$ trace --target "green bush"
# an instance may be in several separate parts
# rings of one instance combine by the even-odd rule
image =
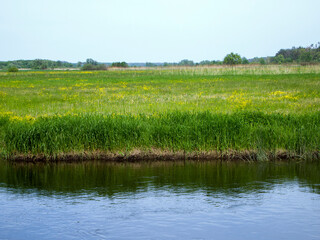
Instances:
[[[19,71],[17,67],[15,66],[9,66],[7,72],[18,72]]]
[[[261,65],[265,65],[266,63],[265,59],[264,58],[260,58],[259,62]]]
[[[247,58],[243,57],[241,60],[242,64],[249,64],[249,62]]]
[[[111,67],[115,67],[126,68],[130,66],[125,62],[113,62],[111,66]]]
[[[87,63],[83,65],[81,69],[81,70],[85,71],[96,70],[107,70],[107,66],[104,64],[99,64],[95,65],[88,63]]]

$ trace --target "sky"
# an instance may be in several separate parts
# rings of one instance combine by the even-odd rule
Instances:
[[[72,62],[85,61],[88,57],[101,62],[125,61],[130,62],[177,62],[183,59],[188,59],[198,62],[202,60],[222,60],[229,52],[234,52],[248,58],[267,56],[273,56],[282,48],[290,48],[294,46],[306,46],[320,42],[320,0],[169,0],[59,0],[12,0],[8,1],[0,0],[0,61],[23,59],[39,59],[62,60]]]

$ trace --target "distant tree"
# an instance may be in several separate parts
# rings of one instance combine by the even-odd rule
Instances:
[[[44,70],[48,68],[48,63],[46,61],[42,61],[40,68],[40,69]]]
[[[223,63],[229,65],[241,64],[242,61],[240,55],[238,54],[236,54],[232,52],[230,54],[226,55],[226,57],[224,59]]]
[[[318,52],[314,55],[313,61],[314,60],[316,62],[320,62],[320,51]]]
[[[259,63],[260,58],[259,57],[255,57],[251,59],[250,58],[250,63]]]
[[[150,62],[146,62],[146,67],[155,67],[157,65]]]
[[[265,65],[266,63],[265,59],[264,58],[260,58],[259,62],[261,65]]]
[[[90,58],[89,58],[87,59],[86,60],[86,64],[97,65],[98,65],[98,62]]]
[[[200,62],[199,65],[212,65],[213,63],[213,62],[208,60],[204,60]]]
[[[81,70],[85,71],[89,71],[94,69],[94,66],[91,64],[85,63],[81,68]]]
[[[94,70],[107,70],[107,66],[104,64],[98,64],[97,66],[96,64],[96,69]]]
[[[207,65],[208,66],[213,65],[217,65],[221,64],[221,61],[215,60],[209,61],[211,60],[204,60],[195,65]]]
[[[39,59],[34,59],[36,60],[19,60],[3,62],[0,62],[0,68],[5,68],[7,69],[9,65],[14,65],[18,68],[29,68],[42,70],[40,69],[46,69],[50,68],[52,69],[56,67],[73,67],[75,66],[71,63],[62,61],[55,61]]]
[[[77,64],[77,66],[79,69],[82,65],[82,62],[79,61]]]
[[[249,62],[247,58],[246,57],[242,57],[241,61],[243,65],[244,64],[249,64]]]
[[[128,63],[125,62],[121,62],[121,66],[126,68],[129,67]]]
[[[223,61],[218,60],[216,61],[212,61],[212,64],[218,65],[222,65],[223,63]]]
[[[18,72],[19,71],[18,68],[14,65],[10,65],[7,70],[7,72]]]
[[[284,63],[299,62],[303,63],[312,62],[317,62],[317,52],[320,52],[320,47],[319,43],[315,44],[311,44],[310,46],[306,47],[301,47],[295,48],[297,47],[293,47],[290,49],[282,49],[278,51],[276,55],[272,60],[272,62],[279,63]],[[278,56],[283,55],[283,58]]]
[[[312,58],[311,52],[305,49],[304,48],[301,52],[300,56],[299,58],[300,62],[311,62]]]
[[[81,70],[86,71],[102,70],[107,70],[107,66],[104,64],[100,64],[94,65],[89,63],[85,63],[81,68]]]
[[[32,64],[32,68],[35,69],[41,69],[42,64],[42,60],[40,59],[35,59]]]
[[[283,55],[281,54],[278,55],[273,58],[273,62],[277,63],[278,64],[284,63],[285,61],[285,59]]]
[[[31,68],[40,70],[44,70],[50,68],[48,67],[53,67],[51,66],[54,61],[44,60],[40,59],[36,59],[32,61],[32,63]]]
[[[178,64],[178,65],[183,66],[194,66],[194,62],[192,60],[184,59],[185,60],[181,60]]]
[[[62,68],[62,63],[59,59],[56,63],[56,67],[60,68],[61,66]]]
[[[126,68],[130,66],[125,62],[113,62],[111,65],[111,67],[115,67]]]
[[[290,57],[289,57],[285,59],[285,62],[288,63],[292,63],[293,61],[294,60]]]
[[[174,63],[170,63],[166,62],[162,65],[165,67],[176,66],[179,64],[172,62]]]

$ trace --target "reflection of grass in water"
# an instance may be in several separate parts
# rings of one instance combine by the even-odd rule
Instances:
[[[265,66],[261,67],[249,66],[230,68],[221,67],[207,68],[177,68],[146,70],[116,70],[100,72],[60,72],[56,71],[22,72],[12,74],[0,73],[0,144],[1,152],[7,154],[32,154],[43,153],[49,155],[64,152],[103,151],[116,151],[127,152],[133,149],[156,149],[176,151],[227,151],[231,150],[241,151],[248,150],[257,152],[260,159],[265,159],[267,154],[282,150],[303,156],[307,153],[319,150],[320,70],[320,66]]]
[[[229,162],[225,163],[217,162],[168,162],[124,164],[117,164],[93,162],[70,164],[26,164],[9,164],[4,162],[0,162],[0,182],[20,192],[30,192],[30,189],[36,189],[42,194],[85,194],[106,195],[111,197],[117,194],[122,194],[145,191],[152,189],[170,189],[174,191],[195,191],[204,190],[208,195],[222,193],[228,194],[257,193],[274,188],[272,183],[280,184],[284,182],[298,181],[305,186],[309,186],[311,190],[320,193],[320,187],[319,162],[307,163],[295,163],[291,162],[273,164],[267,163],[254,164]]]
[[[299,115],[265,114],[257,112],[245,112],[229,114],[216,114],[208,112],[196,113],[188,113],[174,112],[165,114],[151,115],[100,115],[60,116],[41,118],[29,121],[25,120],[10,121],[9,117],[1,118],[4,132],[4,145],[2,150],[8,154],[35,154],[42,153],[46,155],[51,155],[61,153],[104,151],[111,152],[123,152],[127,153],[135,149],[145,150],[156,149],[174,151],[198,152],[207,151],[225,152],[230,150],[239,151],[251,150],[258,152],[260,157],[265,153],[275,153],[281,150],[303,157],[319,150],[320,128],[319,124],[320,118],[319,112],[307,115]]]

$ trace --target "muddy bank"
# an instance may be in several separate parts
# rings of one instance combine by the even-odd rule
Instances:
[[[35,155],[31,154],[17,154],[4,157],[7,160],[15,162],[31,162],[35,163],[40,162],[70,162],[89,161],[96,160],[110,162],[129,162],[152,161],[176,161],[187,160],[226,161],[264,161],[287,160],[320,160],[320,152],[316,151],[300,155],[295,154],[288,151],[264,152],[258,151],[236,151],[220,152],[216,151],[196,152],[173,151],[157,150],[134,150],[129,152],[105,152],[101,151],[89,152],[62,153],[53,155],[47,155],[39,154]]]

